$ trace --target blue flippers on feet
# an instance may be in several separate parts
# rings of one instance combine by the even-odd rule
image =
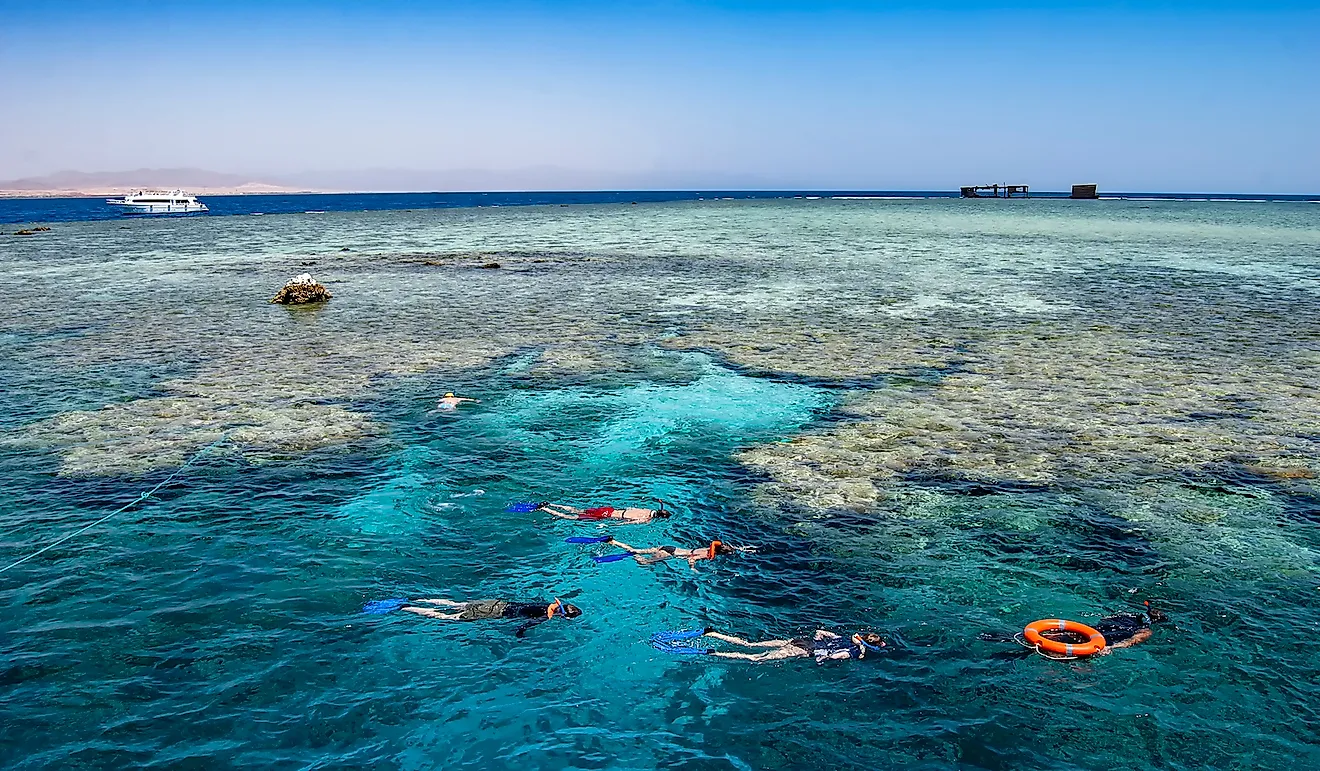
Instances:
[[[516,502],[506,507],[505,511],[512,513],[528,513],[536,511],[541,508],[543,504],[532,502]]]
[[[616,554],[598,556],[593,556],[592,560],[598,564],[602,564],[619,561],[631,558],[633,555],[626,553]]]
[[[671,643],[692,640],[704,636],[706,630],[700,629],[695,630],[661,631],[654,633],[651,638],[652,642]]]
[[[708,655],[712,653],[713,649],[701,648],[661,641],[653,638],[650,643],[652,647],[659,651],[676,655]]]
[[[390,613],[400,608],[409,602],[407,598],[396,598],[394,599],[389,599],[370,601],[363,606],[362,612],[365,614],[381,615]]]
[[[586,544],[605,543],[613,540],[612,536],[588,537],[577,536],[565,538],[565,543],[574,544]]]

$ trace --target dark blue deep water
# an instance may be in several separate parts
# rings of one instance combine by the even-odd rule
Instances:
[[[253,195],[202,196],[210,211],[205,215],[186,215],[192,216],[294,214],[309,212],[343,212],[541,205],[620,204],[707,200],[747,200],[815,197],[958,198],[957,191],[707,191],[633,191],[426,193],[263,194]],[[103,198],[0,198],[0,223],[30,223],[117,219],[124,216],[119,209],[106,205]],[[1214,194],[1194,197],[1203,200],[1307,201],[1317,200],[1317,196],[1241,194]],[[1134,194],[1151,200],[1177,200],[1189,198],[1182,194]],[[1037,198],[1057,198],[1067,194],[1038,191]]]

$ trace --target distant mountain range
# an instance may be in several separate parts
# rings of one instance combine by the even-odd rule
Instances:
[[[0,181],[0,195],[14,196],[29,195],[42,196],[65,195],[111,195],[142,188],[171,189],[182,188],[194,193],[230,193],[303,192],[300,188],[249,176],[188,168],[144,169],[114,172],[85,172],[66,170],[43,176]]]
[[[422,192],[692,189],[769,189],[768,180],[748,175],[681,172],[612,172],[573,170],[549,165],[510,170],[458,169],[438,171],[395,169],[376,169],[312,172],[281,175],[246,175],[191,168],[154,169],[108,172],[62,171],[43,176],[0,181],[0,196],[93,196],[112,195],[143,188],[183,189],[198,195],[291,192]]]

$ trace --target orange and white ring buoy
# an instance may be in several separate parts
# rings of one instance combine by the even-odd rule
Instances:
[[[1090,656],[1101,652],[1107,645],[1105,638],[1098,630],[1078,622],[1059,619],[1043,619],[1025,626],[1024,635],[1027,642],[1036,647],[1047,652],[1069,656]],[[1071,644],[1049,639],[1041,634],[1047,631],[1066,631],[1081,634],[1088,638],[1085,643]]]

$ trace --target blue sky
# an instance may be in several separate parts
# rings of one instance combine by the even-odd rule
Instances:
[[[71,169],[90,171],[183,166],[258,175],[374,169],[517,169],[544,166],[632,175],[630,179],[704,186],[937,189],[997,179],[1057,190],[1077,181],[1096,181],[1109,190],[1320,192],[1320,3],[766,2],[508,2],[284,3],[0,3],[0,79],[5,105],[0,128],[0,179]]]

